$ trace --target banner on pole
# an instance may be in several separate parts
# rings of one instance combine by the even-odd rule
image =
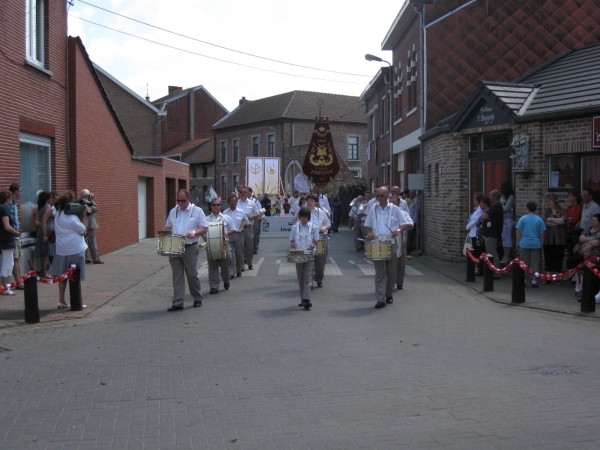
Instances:
[[[280,158],[268,158],[252,157],[247,159],[247,182],[249,187],[251,187],[256,195],[266,193],[274,195],[279,193],[280,163]]]

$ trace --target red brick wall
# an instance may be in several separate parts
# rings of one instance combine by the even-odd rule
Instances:
[[[182,97],[168,103],[165,109],[167,112],[167,117],[161,123],[161,148],[162,152],[167,151],[183,142],[190,140],[189,125],[189,93]]]
[[[202,89],[197,89],[194,94],[194,113],[195,139],[204,138],[212,138],[213,136],[212,126],[226,115],[227,111],[216,102],[207,92]]]
[[[25,2],[4,0],[0,4],[0,97],[3,111],[0,117],[0,150],[2,154],[2,164],[0,170],[0,188],[5,189],[11,183],[20,180],[19,137],[20,126],[24,124],[28,132],[54,130],[54,136],[52,140],[52,189],[66,189],[68,176],[67,165],[66,125],[67,121],[66,112],[67,105],[66,98],[66,45],[67,23],[65,2],[48,2],[47,17],[45,68],[52,72],[52,76],[24,63],[26,54],[25,39]]]

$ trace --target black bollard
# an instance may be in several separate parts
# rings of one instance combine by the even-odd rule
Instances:
[[[517,264],[513,264],[513,274],[512,299],[512,303],[525,303],[525,271],[521,266]]]
[[[594,274],[591,269],[584,265],[583,272],[583,286],[581,302],[581,312],[588,313],[595,312],[596,307],[595,296],[598,292],[599,286],[600,284],[598,278]]]
[[[77,267],[74,272],[72,277],[72,281],[69,279],[69,289],[71,309],[73,311],[82,311],[83,307],[81,291],[80,272],[80,269]]]
[[[483,291],[488,292],[494,291],[494,271],[486,264],[484,264],[484,268]],[[493,266],[493,256],[489,255],[488,254],[488,259]]]
[[[38,301],[37,278],[36,276],[32,276],[24,281],[24,297],[25,309],[24,314],[25,322],[29,324],[38,323],[40,322],[40,318]]]
[[[466,259],[466,282],[474,282],[476,281],[475,276],[475,264],[471,258],[469,254],[467,254]]]

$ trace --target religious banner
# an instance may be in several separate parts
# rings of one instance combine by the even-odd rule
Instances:
[[[264,158],[264,191],[261,191],[261,193],[267,193],[271,195],[278,195],[280,192],[279,186],[280,186],[280,158]]]
[[[315,125],[309,146],[302,169],[304,173],[310,181],[319,187],[325,187],[336,175],[340,168],[338,158],[335,151],[332,137],[328,122],[328,117],[323,117],[319,109],[319,114],[315,119]]]
[[[280,158],[266,158],[255,157],[251,158],[247,158],[247,175],[246,179],[249,187],[253,189],[253,193],[257,195],[267,193],[271,195],[276,195],[280,193]]]
[[[264,158],[247,158],[247,174],[246,178],[248,187],[252,188],[254,194],[258,195],[259,193],[263,193],[264,187]]]

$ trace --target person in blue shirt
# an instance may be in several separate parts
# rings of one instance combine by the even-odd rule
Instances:
[[[546,227],[542,218],[535,214],[537,207],[535,202],[531,201],[526,204],[528,213],[520,218],[516,227],[516,234],[517,248],[519,249],[521,260],[530,268],[535,272],[539,272],[540,268],[540,260],[542,244]],[[537,277],[532,276],[531,287],[538,288]]]

